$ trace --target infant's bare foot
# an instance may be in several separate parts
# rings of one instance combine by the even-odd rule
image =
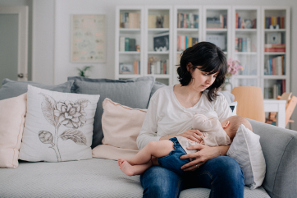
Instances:
[[[121,166],[121,164],[126,160],[122,159],[118,159],[118,165]]]
[[[131,176],[135,175],[133,171],[133,166],[130,164],[125,160],[121,163],[120,168],[122,171],[124,173],[129,176]]]

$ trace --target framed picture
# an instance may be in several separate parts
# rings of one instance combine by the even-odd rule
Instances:
[[[131,64],[126,64],[120,63],[119,68],[119,73],[122,74],[133,74],[134,73],[133,69],[133,65]]]
[[[154,36],[153,39],[154,51],[169,51],[169,33],[162,33],[164,34],[159,34]]]
[[[72,21],[71,38],[72,38],[71,45],[71,62],[78,62],[87,63],[106,62],[106,56],[105,45],[106,41],[105,24],[105,15],[72,15]]]
[[[270,32],[272,33],[267,33],[267,44],[281,44],[281,33],[277,32]]]

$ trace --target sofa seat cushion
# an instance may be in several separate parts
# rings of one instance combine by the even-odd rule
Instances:
[[[140,183],[140,177],[138,176],[129,177],[122,173],[118,165],[117,161],[113,160],[92,158],[87,160],[62,162],[60,163],[52,163],[42,162],[38,163],[20,162],[18,169],[0,169],[0,187],[1,197],[111,197],[115,198],[130,197],[141,198],[143,189]],[[190,197],[208,197],[210,190],[203,188],[196,188],[192,189],[188,189],[181,192],[181,198]],[[264,198],[269,197],[262,187],[250,191],[249,188],[245,187],[245,198],[252,198],[259,197]]]

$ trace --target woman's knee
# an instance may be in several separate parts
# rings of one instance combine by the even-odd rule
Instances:
[[[215,163],[219,165],[216,168],[216,172],[218,177],[225,181],[229,180],[229,182],[237,182],[243,185],[244,177],[243,178],[243,173],[238,163],[233,158],[226,156],[221,156],[216,158],[217,162]]]
[[[157,166],[153,166],[144,173],[141,176],[141,183],[144,189],[143,196],[146,197],[176,197],[179,193],[180,189],[181,181],[180,177],[173,172],[161,167]]]

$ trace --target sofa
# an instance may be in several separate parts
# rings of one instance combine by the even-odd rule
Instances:
[[[142,189],[139,176],[126,176],[119,168],[116,160],[93,157],[94,158],[59,162],[31,162],[19,160],[17,168],[0,168],[0,197],[142,197]],[[252,198],[258,197],[289,198],[297,197],[297,132],[290,130],[250,120],[255,133],[259,135],[262,148],[266,164],[266,175],[262,185],[253,190],[245,186],[244,196]],[[26,92],[28,84],[45,89],[63,92],[82,94],[94,94],[100,91],[100,98],[98,102],[98,108],[106,97],[114,101],[132,108],[138,108],[143,109],[147,108],[150,98],[156,90],[164,85],[155,81],[153,77],[147,77],[129,80],[91,79],[80,77],[70,77],[67,82],[55,86],[32,82],[18,82],[7,79],[3,80],[2,86],[0,89],[0,101],[9,98],[17,96]],[[103,135],[102,130],[102,110],[97,109],[95,114],[93,139],[91,148],[93,149],[102,144]],[[210,190],[203,188],[194,188],[181,191],[180,197],[208,197]],[[225,93],[226,98],[230,103],[234,98],[230,94]]]

